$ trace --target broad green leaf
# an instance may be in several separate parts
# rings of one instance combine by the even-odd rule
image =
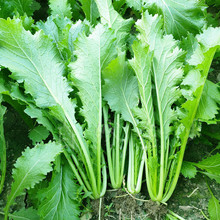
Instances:
[[[201,172],[200,170],[200,173],[204,174],[210,178],[210,179],[214,179],[216,182],[220,184],[220,174],[214,174],[206,172]]]
[[[79,211],[79,206],[77,198],[77,192],[79,188],[80,187],[76,185],[73,174],[69,166],[67,165],[62,165],[59,172],[54,171],[53,174],[52,179],[50,183],[48,188],[41,190],[41,192],[45,198],[44,198],[39,207],[39,213],[41,217],[42,218],[46,220],[56,220],[54,219],[66,220],[79,219],[80,209]]]
[[[171,35],[167,35],[162,37],[161,25],[161,21],[159,17],[155,16],[153,17],[146,11],[143,15],[141,20],[137,21],[136,25],[141,34],[140,37],[143,43],[149,45],[150,49],[154,51],[153,61],[152,68],[152,76],[155,86],[155,93],[156,98],[155,102],[157,114],[160,121],[161,137],[162,138],[161,143],[165,144],[170,132],[170,124],[173,120],[177,118],[175,113],[171,107],[174,102],[180,97],[181,93],[177,87],[183,75],[182,64],[184,52],[178,48],[178,42],[173,39]]]
[[[135,10],[140,11],[142,7],[142,0],[126,0],[127,5]]]
[[[207,77],[210,66],[217,48],[220,47],[220,28],[213,28],[211,27],[205,30],[201,34],[196,36],[195,42],[191,42],[191,48],[192,46],[191,53],[191,57],[188,58],[188,63],[192,66],[190,71],[194,70],[192,71],[200,72],[200,79],[199,81],[203,80],[203,83],[199,83],[197,88],[191,87],[189,90],[193,88],[192,95],[182,106],[186,111],[187,113],[185,117],[184,117],[182,121],[185,127],[189,130],[196,116],[197,108],[198,108],[203,91],[205,85],[205,81]],[[198,45],[195,48],[194,45]],[[200,112],[201,110],[202,106],[201,108],[200,106]],[[213,115],[213,111],[212,109],[212,113]]]
[[[148,134],[151,141],[155,143],[156,134],[155,133],[155,122],[153,108],[154,110],[153,104],[152,91],[151,66],[153,55],[154,54],[149,52],[149,47],[144,47],[144,45],[140,42],[142,41],[136,41],[135,43],[134,41],[132,48],[134,53],[134,57],[130,62],[131,65],[134,70],[137,77],[140,97],[142,104],[142,109],[136,109],[135,112],[137,117],[141,120],[143,125],[142,129],[145,130],[146,128],[146,134]]]
[[[122,16],[113,8],[112,1],[110,0],[95,0],[96,3],[100,14],[102,24],[108,24],[108,26],[114,30],[117,40],[117,45],[120,47],[124,46],[124,45],[132,24],[133,23],[131,19],[126,20],[122,18]]]
[[[6,108],[1,104],[2,100],[2,97],[0,93],[0,195],[2,191],[3,190],[5,178],[6,172],[6,146],[4,134],[4,129],[3,125],[4,121],[4,115],[6,111]]]
[[[199,70],[191,69],[188,73],[184,78],[181,84],[183,87],[181,90],[182,93],[185,98],[193,100],[191,99],[195,98],[193,96],[193,94],[196,90],[196,89],[204,84],[204,79],[202,78]],[[185,85],[186,87],[185,89],[184,87]]]
[[[97,25],[92,34],[87,37],[83,34],[79,37],[75,44],[75,53],[77,57],[76,62],[69,64],[72,71],[71,76],[75,85],[79,91],[79,96],[83,104],[83,108],[81,112],[85,119],[88,125],[88,129],[86,129],[86,137],[93,142],[95,148],[97,144],[100,144],[100,139],[102,123],[102,71],[116,55],[115,42],[113,31],[104,26],[100,24]]]
[[[187,178],[192,179],[190,178],[195,178],[196,174],[197,174],[197,170],[195,166],[191,163],[186,161],[184,161],[181,168],[181,172],[184,177]]]
[[[96,24],[97,20],[97,19],[99,16],[99,14],[97,6],[95,2],[95,0],[79,0],[79,2],[83,5],[81,6],[85,15],[87,20],[91,22],[91,24]]]
[[[63,39],[60,44],[61,44],[61,46],[65,51],[67,50],[68,56],[72,62],[75,58],[74,55],[74,49],[75,51],[74,43],[80,34],[84,32],[87,36],[90,32],[90,25],[86,20],[82,22],[80,20],[75,23],[76,24],[67,25],[65,29],[64,28],[62,32],[63,38]]]
[[[104,71],[103,75],[105,82],[103,89],[104,98],[108,103],[112,110],[118,113],[122,114],[122,118],[127,121],[134,123],[132,111],[138,104],[138,86],[136,78],[133,73],[133,71],[129,68],[127,63],[125,60],[125,54],[121,53],[116,59],[112,61]]]
[[[156,15],[153,16],[148,13],[148,11],[145,11],[143,14],[141,19],[137,20],[136,25],[137,28],[140,33],[140,34],[138,37],[141,41],[149,46],[151,51],[153,51],[157,42],[156,41],[157,38],[161,38],[162,34],[163,34],[162,25],[163,25],[162,20],[160,16]]]
[[[215,174],[216,174],[220,175],[220,153],[219,155],[218,153],[214,155],[207,158],[203,160],[198,163],[195,163],[194,165],[203,170],[205,170],[210,173]]]
[[[51,15],[54,16],[59,15],[63,17],[67,17],[71,19],[72,18],[71,7],[69,3],[68,4],[68,0],[49,0],[49,6],[51,11]]]
[[[218,85],[211,82],[212,81],[207,80],[204,87],[203,91],[198,108],[196,115],[196,119],[197,118],[200,120],[206,120],[204,121],[212,120],[218,112],[219,108],[218,105],[220,102],[220,89]]]
[[[46,111],[38,108],[34,105],[30,105],[23,111],[32,118],[36,119],[38,123],[42,125],[47,128],[47,130],[51,132],[52,133],[54,138],[57,139],[56,130],[57,132],[57,124],[53,117]]]
[[[24,82],[24,86],[26,93],[30,93],[33,97],[36,103],[39,108],[50,108],[51,115],[59,116],[59,118],[66,119],[75,133],[82,146],[85,146],[86,144],[82,137],[82,131],[80,125],[76,123],[75,114],[75,103],[68,98],[69,94],[72,90],[65,78],[63,77],[64,71],[64,66],[57,50],[49,38],[40,31],[33,35],[29,32],[24,30],[21,23],[17,20],[6,20],[0,19],[0,65],[7,67],[13,73],[12,78],[17,80],[20,83]]]
[[[9,4],[10,4],[11,8],[13,8],[14,11],[19,13],[19,15],[24,15],[25,13],[29,16],[32,16],[34,11],[39,9],[40,8],[40,4],[37,1],[33,0],[11,0]]]
[[[14,212],[14,213],[9,215],[9,219],[12,220],[40,220],[40,216],[37,214],[37,210],[36,210],[31,207],[27,209],[22,209],[18,211]]]
[[[205,24],[205,20],[204,11],[206,7],[206,5],[201,1],[188,0],[187,3],[183,0],[171,1],[173,0],[143,0],[144,7],[154,14],[159,14],[163,16],[163,23],[164,29],[167,34],[171,34],[176,38],[182,38],[182,36],[186,36],[188,32],[195,34],[199,33],[202,28]]]
[[[36,127],[29,132],[29,135],[28,135],[31,140],[32,140],[33,144],[39,143],[40,142],[46,139],[49,135],[49,131],[43,126],[38,126]]]
[[[47,144],[40,144],[33,148],[32,149],[28,148],[23,152],[21,157],[18,158],[15,164],[15,168],[12,175],[14,180],[11,187],[11,191],[8,197],[6,206],[5,211],[6,215],[8,214],[9,208],[13,203],[15,198],[23,193],[24,189],[29,189],[34,187],[38,183],[43,180],[48,172],[52,171],[52,166],[51,162],[55,161],[56,156],[62,152],[62,148],[60,144],[56,144],[55,142],[51,142]]]
[[[215,197],[211,192],[211,196],[212,196],[210,200],[209,199],[208,209],[210,217],[211,220],[219,220],[220,218],[220,205],[219,200],[215,198]]]

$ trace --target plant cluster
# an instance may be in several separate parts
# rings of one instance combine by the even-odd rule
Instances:
[[[4,212],[6,220],[10,216],[9,211],[16,197],[31,189],[36,195],[32,198],[34,206],[22,211],[20,215],[32,216],[31,219],[78,219],[80,215],[80,201],[85,198],[97,199],[104,196],[108,185],[114,189],[120,189],[124,181],[130,194],[138,194],[142,187],[146,187],[151,200],[165,204],[173,194],[180,174],[188,139],[200,135],[201,123],[214,124],[219,120],[219,104],[220,98],[219,85],[207,80],[210,67],[215,56],[219,58],[220,36],[220,29],[216,20],[207,13],[207,5],[201,1],[194,1],[146,0],[73,0],[49,0],[49,16],[44,21],[40,14],[40,3],[33,0],[0,0],[0,100],[1,104],[0,109],[0,193],[3,189],[6,171],[6,145],[4,137],[3,117],[6,111],[4,103],[8,103],[18,111],[30,129],[29,137],[35,146],[25,150],[15,163],[12,175],[14,179]],[[192,177],[197,173],[196,167],[209,177],[220,183],[220,155],[217,153],[198,163],[185,162],[182,171],[185,176]],[[213,208],[210,219],[218,219],[220,213]],[[219,208],[218,200],[212,195],[211,204]],[[219,0],[206,3],[219,5]],[[39,185],[43,180],[46,184]],[[52,178],[47,176],[51,172]]]

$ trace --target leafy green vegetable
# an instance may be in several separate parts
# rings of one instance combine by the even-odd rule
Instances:
[[[72,17],[70,3],[69,5],[68,0],[49,0],[49,5],[51,12],[52,16],[60,15],[61,16],[66,17],[71,19]]]
[[[118,12],[114,10],[111,0],[95,0],[96,3],[100,14],[102,24],[108,24],[109,28],[113,28],[111,29],[115,30],[115,34],[117,39],[117,44],[119,47],[123,47],[125,43],[127,36],[128,38],[128,33],[130,29],[132,24],[132,20],[130,19],[125,20],[122,17]]]
[[[111,188],[120,188],[125,178],[128,191],[133,194],[140,192],[143,182],[146,182],[149,196],[152,200],[164,203],[170,198],[177,184],[180,172],[186,177],[193,178],[198,171],[219,182],[219,154],[206,158],[198,163],[182,162],[188,139],[201,133],[218,140],[219,103],[220,99],[219,85],[207,80],[209,72],[215,77],[216,71],[208,71],[214,58],[217,67],[219,55],[214,56],[220,45],[220,29],[208,26],[218,26],[218,14],[217,9],[218,1],[207,1],[207,5],[212,5],[207,14],[204,1],[188,1],[154,0],[113,0],[60,0],[39,1],[31,0],[0,0],[0,73],[0,101],[9,104],[17,111],[29,128],[29,138],[35,143],[51,139],[56,142],[42,143],[32,149],[28,148],[18,160],[13,175],[12,191],[7,202],[5,218],[44,219],[78,219],[80,214],[79,206],[82,198],[96,199],[104,196],[109,179]],[[30,188],[34,207],[8,215],[9,209],[15,198]],[[0,105],[0,157],[1,191],[4,183],[6,154],[3,127],[3,118],[5,107]],[[38,184],[53,168],[51,182],[48,177],[42,184]],[[54,168],[51,163],[61,151],[65,157],[57,157]],[[170,212],[168,218],[174,218],[175,214]],[[31,171],[28,170],[35,161],[35,165]],[[210,154],[219,149],[215,147]],[[216,131],[207,131],[210,127]],[[205,127],[204,122],[210,125]],[[211,204],[215,202],[212,197]]]
[[[21,157],[19,157],[15,164],[15,168],[12,175],[14,180],[11,187],[11,191],[8,197],[7,202],[5,209],[5,219],[7,219],[8,214],[10,206],[13,204],[15,198],[23,193],[23,190],[32,188],[38,183],[43,180],[48,172],[52,171],[52,166],[51,162],[55,161],[55,157],[61,153],[62,149],[61,145],[54,142],[51,142],[47,144],[40,144],[33,148],[32,149],[28,148],[24,151]]]
[[[195,166],[191,163],[186,161],[184,161],[182,165],[181,172],[184,177],[187,178],[192,179],[190,178],[195,178],[196,174],[197,174],[197,170]]]
[[[211,199],[209,200],[208,209],[210,217],[211,220],[218,220],[220,217],[220,204],[218,199],[216,199],[211,190],[209,186],[208,187],[211,195]]]
[[[187,1],[187,4],[185,4],[185,1],[181,0],[175,1],[175,2],[171,0],[143,0],[144,7],[148,9],[151,13],[156,14],[161,14],[163,17],[163,25],[164,29],[167,34],[171,34],[176,38],[181,38],[182,36],[186,36],[188,32],[195,33],[193,34],[198,34],[205,24],[204,13],[206,6],[202,1],[197,1],[191,0]]]
[[[31,130],[29,134],[29,138],[32,140],[33,144],[35,144],[44,140],[49,136],[49,131],[43,126],[38,126],[36,127],[32,130]]]
[[[14,220],[39,220],[40,218],[38,214],[37,215],[37,210],[36,210],[31,207],[27,209],[22,209],[13,213],[14,214],[9,214],[9,219]]]
[[[81,2],[82,6],[81,6],[85,14],[87,20],[91,22],[91,24],[96,24],[97,19],[99,16],[99,14],[97,6],[95,2],[95,0],[78,0]]]
[[[133,8],[135,10],[141,10],[142,6],[142,0],[126,0],[126,2],[128,6]]]
[[[204,169],[208,172],[215,174],[215,173],[220,175],[220,153],[219,155],[218,153],[214,155],[205,159],[198,163],[196,163],[196,166],[199,167],[199,168],[204,170]]]
[[[76,195],[78,188],[76,184],[73,180],[74,177],[72,172],[68,164],[64,164],[66,165],[61,166],[59,172],[55,171],[53,173],[52,179],[47,189],[41,190],[41,197],[45,198],[41,201],[41,203],[39,207],[39,213],[42,218],[46,220],[59,219],[71,220],[72,219],[79,219],[78,217],[80,212],[79,211],[78,203],[76,199]]]
[[[218,103],[220,103],[220,92],[219,87],[218,85],[211,82],[212,81],[207,80],[204,87],[200,102],[197,112],[196,117],[201,120],[207,121],[215,118],[215,117],[218,113],[219,108]]]

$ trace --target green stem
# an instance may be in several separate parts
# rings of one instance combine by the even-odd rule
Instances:
[[[120,188],[120,161],[120,115],[118,114],[115,115],[116,119],[116,128],[115,126],[116,130],[116,156],[115,177],[117,188]]]
[[[108,124],[108,107],[106,104],[103,108],[104,121],[105,133],[105,138],[106,146],[107,156],[108,166],[110,178],[111,184],[114,189],[116,184],[115,182],[115,179],[114,174],[112,162],[111,150],[110,137],[110,130]]]
[[[123,181],[124,170],[126,155],[128,143],[129,135],[129,130],[130,126],[129,123],[126,123],[125,132],[125,136],[123,150],[122,159],[121,168],[120,183],[120,187]]]
[[[89,182],[88,181],[87,177],[86,176],[86,175],[81,167],[81,164],[80,166],[79,162],[74,154],[71,154],[71,156],[80,174],[89,192],[90,191],[92,190]]]
[[[79,174],[77,169],[72,161],[70,156],[68,152],[67,154],[67,152],[64,148],[64,154],[70,166],[73,171],[73,173],[74,173],[76,177],[79,182],[80,185],[83,186],[83,190],[86,192],[87,192],[89,191],[83,181],[80,175]]]
[[[63,110],[73,130],[76,135],[77,138],[79,142],[79,144],[82,150],[85,157],[85,158],[88,168],[90,174],[90,178],[92,190],[94,198],[99,198],[99,195],[96,182],[96,179],[93,168],[90,156],[88,152],[88,148],[86,146],[85,140],[81,137],[80,132],[78,130],[76,125],[72,120],[68,113],[69,112],[67,112]]]
[[[103,163],[102,170],[103,181],[102,188],[100,193],[100,197],[104,196],[105,193],[107,188],[107,173],[105,161],[104,154],[102,154],[102,159]]]

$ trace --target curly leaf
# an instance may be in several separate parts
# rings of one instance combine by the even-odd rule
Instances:
[[[186,36],[188,32],[194,33],[195,34],[199,33],[199,32],[204,25],[205,25],[204,12],[206,5],[200,1],[188,0],[187,3],[183,0],[171,1],[173,0],[144,0],[143,4],[144,4],[145,9],[146,8],[151,12],[155,14],[159,14],[163,16],[163,23],[164,29],[167,34],[173,34],[175,38],[181,38],[182,36]]]
[[[186,161],[184,161],[181,168],[181,172],[184,177],[187,178],[192,179],[190,178],[195,178],[196,174],[197,174],[197,170],[195,166],[191,163]]]
[[[125,60],[125,54],[121,53],[118,57],[110,63],[108,67],[104,70],[103,75],[105,81],[105,85],[103,87],[103,92],[104,98],[108,103],[112,110],[118,113],[122,114],[122,118],[127,121],[134,123],[132,111],[138,104],[138,86],[136,78],[133,74],[132,70],[128,68],[128,64]]]
[[[43,193],[45,197],[43,201],[41,201],[41,203],[39,207],[39,213],[42,218],[46,220],[64,219],[66,220],[79,219],[79,215],[80,213],[78,201],[76,199],[76,195],[77,191],[79,188],[75,183],[73,174],[69,166],[68,165],[64,165],[60,168],[59,172],[54,171],[53,176],[48,188],[47,188],[40,192]]]
[[[40,142],[46,139],[49,135],[49,131],[43,126],[38,126],[36,127],[29,132],[29,135],[28,135],[31,140],[32,140],[33,144],[37,144],[35,143]]]
[[[75,85],[79,91],[79,95],[83,105],[82,113],[88,125],[88,129],[86,131],[86,135],[88,139],[92,141],[95,147],[100,141],[102,116],[102,84],[101,75],[103,70],[108,64],[116,55],[116,51],[114,41],[115,41],[113,31],[104,26],[100,24],[97,25],[92,34],[87,37],[83,34],[79,37],[75,44],[75,53],[77,57],[76,62],[70,64],[70,68],[73,70],[71,75]]]
[[[133,23],[131,19],[126,20],[122,18],[122,17],[114,8],[111,0],[95,0],[96,3],[100,14],[102,24],[108,24],[108,26],[114,30],[117,40],[117,45],[120,47],[124,46],[125,42],[132,24]]]
[[[10,207],[14,201],[15,198],[23,193],[23,190],[32,188],[38,183],[43,180],[48,172],[52,171],[52,166],[51,162],[55,161],[56,156],[62,152],[62,148],[60,144],[56,144],[55,142],[51,142],[47,144],[40,144],[33,148],[32,149],[28,148],[23,152],[21,157],[18,158],[15,164],[15,168],[12,175],[14,180],[11,187],[11,191],[8,197],[6,206],[5,211],[7,217],[7,215]]]
[[[134,41],[132,48],[134,53],[134,57],[130,62],[130,63],[134,70],[137,77],[140,96],[142,104],[142,109],[135,109],[135,111],[134,111],[138,118],[142,121],[143,125],[142,129],[146,129],[150,139],[153,142],[155,142],[155,129],[154,112],[152,93],[151,65],[153,58],[153,53],[150,53],[149,48],[150,47],[144,47],[144,45],[140,42],[142,41],[136,41],[135,43]]]
[[[69,99],[69,92],[72,90],[67,81],[63,76],[64,70],[64,66],[57,50],[49,38],[40,31],[32,35],[29,31],[25,31],[20,21],[16,20],[6,20],[0,19],[0,64],[8,68],[13,73],[12,78],[17,80],[20,83],[24,82],[25,91],[33,96],[37,106],[41,108],[50,108],[50,113],[55,116],[67,120],[83,146],[85,143],[82,138],[82,133],[80,125],[76,123],[75,114],[75,103]]]
[[[220,103],[220,94],[219,87],[218,85],[211,82],[212,81],[207,80],[204,87],[203,91],[198,108],[196,115],[196,119],[197,118],[200,120],[204,120],[206,121],[214,119],[216,114],[218,114],[219,106],[218,108],[218,103]]]
[[[155,86],[155,93],[156,98],[155,102],[161,130],[161,143],[165,143],[170,131],[170,123],[177,118],[175,113],[171,107],[174,102],[179,98],[181,94],[177,86],[183,75],[182,64],[184,52],[178,48],[178,42],[174,40],[171,35],[167,35],[162,38],[162,31],[160,30],[161,24],[160,18],[156,16],[152,16],[146,11],[143,15],[141,20],[137,21],[136,25],[141,34],[140,38],[145,44],[149,45],[150,49],[154,51],[153,61],[152,68],[152,76]]]
[[[201,34],[196,36],[195,40],[191,42],[192,43],[187,46],[191,46],[191,55],[188,59],[188,63],[192,66],[188,74],[192,74],[192,71],[197,73],[198,77],[200,83],[197,84],[197,88],[190,86],[188,94],[193,94],[188,99],[182,106],[186,110],[187,114],[185,116],[182,121],[187,131],[189,131],[191,127],[196,116],[198,107],[200,108],[198,114],[210,119],[207,115],[202,115],[202,106],[199,107],[205,83],[209,70],[213,58],[216,51],[220,46],[220,28],[213,28],[211,27],[205,30]],[[210,117],[216,114],[216,110],[212,111]],[[217,100],[216,97],[218,97],[217,93],[215,97],[211,98]],[[202,101],[204,102],[204,97]],[[213,105],[213,100],[211,102]]]
[[[59,15],[63,17],[67,17],[71,19],[72,18],[71,7],[69,3],[68,4],[68,0],[49,0],[49,8],[50,6],[52,16],[54,16]]]
[[[126,4],[130,7],[133,8],[133,9],[138,11],[141,10],[142,6],[142,0],[126,0]]]

